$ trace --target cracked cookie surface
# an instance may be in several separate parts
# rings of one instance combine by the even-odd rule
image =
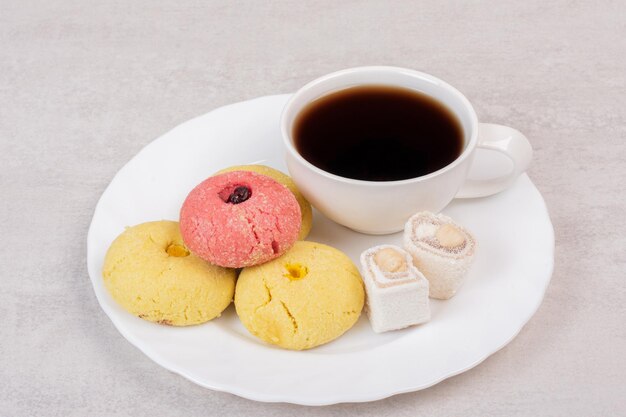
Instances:
[[[202,323],[217,317],[232,301],[235,286],[236,270],[212,265],[190,253],[183,243],[178,222],[170,221],[156,221],[141,224],[126,229],[111,245],[106,255],[102,274],[106,288],[119,305],[132,314],[149,321],[176,326],[182,326]]]
[[[189,193],[180,211],[180,227],[185,244],[193,253],[211,263],[225,267],[238,268],[259,264],[278,257],[290,248],[297,239],[301,225],[301,217],[300,208],[294,195],[283,185],[264,175],[246,171],[234,171],[213,176],[202,182]],[[244,190],[245,198],[233,198],[237,190]]]
[[[319,243],[298,240],[293,247],[282,256],[264,264],[243,269],[238,280],[235,293],[235,305],[239,318],[250,333],[269,343],[288,349],[300,350],[312,348],[329,342],[340,336],[353,326],[359,318],[364,302],[364,289],[359,271],[349,258],[339,250]]]

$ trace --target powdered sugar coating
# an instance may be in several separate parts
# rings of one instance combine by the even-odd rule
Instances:
[[[476,241],[470,233],[445,215],[426,212],[420,212],[411,217],[405,225],[404,238],[404,248],[409,252],[413,259],[413,263],[426,278],[429,282],[430,297],[438,299],[448,299],[454,296],[463,283],[466,275],[472,263],[476,247]],[[436,237],[437,229],[446,224],[453,225],[464,237],[464,242],[459,246],[450,248],[442,246]]]
[[[473,257],[476,244],[472,235],[462,227],[454,222],[451,218],[442,214],[435,214],[428,212],[421,212],[412,216],[405,225],[405,239],[416,245],[420,246],[423,250],[430,251],[438,255],[453,258]],[[455,229],[464,236],[464,243],[458,247],[448,248],[441,246],[436,237],[437,230],[444,224],[454,225]]]
[[[293,195],[286,187],[266,176],[247,171],[233,171],[208,178],[191,191],[183,204],[180,214],[180,226],[184,242],[194,254],[213,264],[226,267],[238,268],[260,264],[280,256],[292,246],[298,237],[301,225],[301,212],[297,201]],[[239,204],[227,203],[227,195],[238,186],[249,187],[251,196]]]
[[[410,326],[424,323],[430,320],[429,293],[429,283],[419,270],[413,264],[410,254],[397,246],[389,245],[380,245],[369,249],[363,252],[360,257],[363,280],[366,288],[367,298],[367,313],[373,330],[378,333],[400,329]],[[376,262],[375,257],[378,252],[388,248],[394,250],[404,258],[408,267],[405,271],[389,272],[382,270]]]

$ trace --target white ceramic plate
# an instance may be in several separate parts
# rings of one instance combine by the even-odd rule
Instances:
[[[383,334],[374,334],[364,314],[354,328],[337,340],[309,351],[295,352],[272,347],[251,336],[240,323],[231,305],[221,317],[203,325],[181,328],[169,327],[144,321],[125,312],[111,299],[103,284],[101,270],[107,248],[124,227],[151,220],[178,219],[179,209],[187,193],[198,183],[219,169],[235,164],[262,163],[285,171],[278,119],[288,95],[262,97],[224,107],[182,124],[148,145],[120,170],[102,196],[96,208],[88,236],[88,269],[99,303],[122,335],[154,361],[202,386],[255,400],[313,405],[376,400],[399,393],[423,389],[475,366],[511,341],[538,308],[552,273],[554,240],[552,226],[542,197],[527,176],[523,175],[510,190],[489,198],[455,201],[443,211],[473,232],[479,244],[475,262],[465,284],[454,298],[448,301],[431,301],[432,319],[425,325]],[[346,252],[358,264],[359,253],[372,245],[401,242],[401,235],[375,236],[362,235],[337,225],[315,212],[314,224],[309,240],[330,244]]]

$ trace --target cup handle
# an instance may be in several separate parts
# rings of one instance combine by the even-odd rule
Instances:
[[[526,170],[531,160],[533,151],[528,139],[520,132],[512,128],[502,125],[483,123],[479,123],[478,138],[477,148],[495,151],[502,153],[511,160],[513,167],[508,174],[498,177],[487,179],[474,179],[468,178],[454,198],[469,198],[482,197],[492,195],[502,191],[510,186],[517,177]]]

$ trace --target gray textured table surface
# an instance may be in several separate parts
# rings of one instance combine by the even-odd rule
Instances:
[[[2,288],[0,299],[0,416],[191,416],[202,415],[341,416],[356,413],[363,416],[419,415],[596,416],[624,415],[626,375],[625,275],[626,231],[624,225],[626,167],[626,8],[623,1],[565,1],[295,2],[115,1],[97,2],[1,0],[0,5],[0,198]],[[536,151],[529,174],[546,199],[556,231],[556,267],[542,307],[514,341],[476,368],[421,392],[401,395],[373,403],[308,408],[285,404],[263,404],[204,389],[159,367],[127,342],[98,307],[86,270],[86,233],[97,199],[118,169],[148,142],[181,122],[219,106],[259,96],[294,91],[308,80],[339,68],[387,63],[427,71],[450,82],[471,98],[481,120],[512,125],[528,135]]]

